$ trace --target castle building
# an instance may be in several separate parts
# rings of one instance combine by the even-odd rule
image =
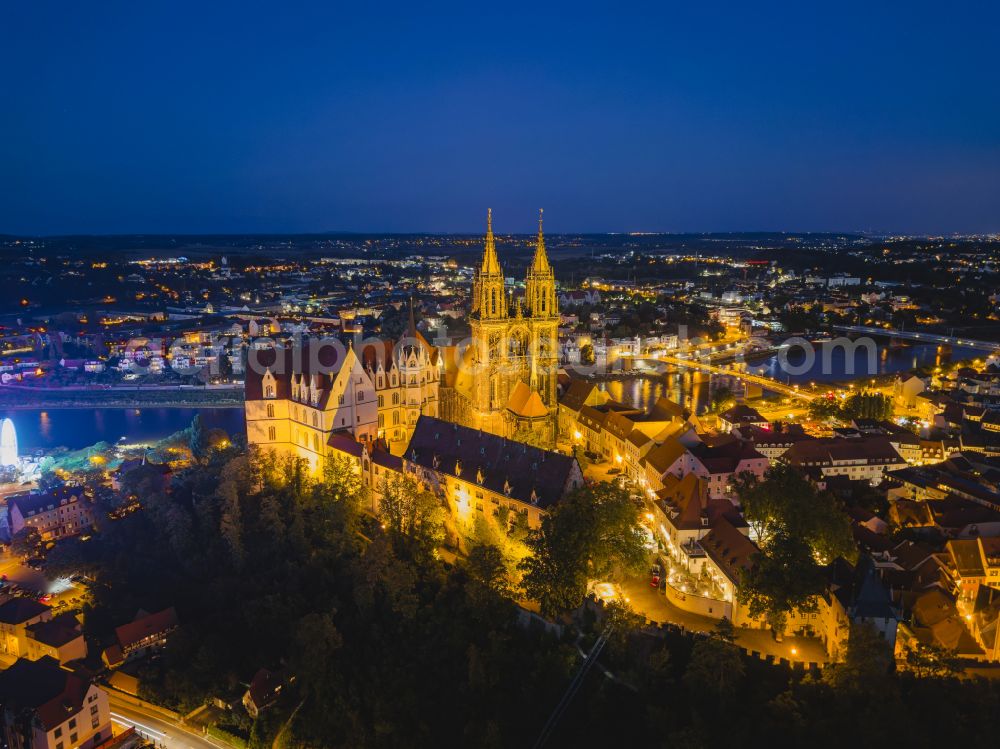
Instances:
[[[245,408],[248,444],[305,459],[316,474],[320,472],[329,456],[338,454],[345,437],[369,446],[385,442],[394,456],[403,454],[420,416],[437,417],[495,435],[543,447],[553,447],[556,435],[558,314],[554,274],[547,257],[540,215],[534,256],[526,277],[524,300],[508,295],[492,229],[492,216],[489,212],[483,259],[475,273],[470,318],[471,342],[458,356],[455,349],[440,350],[430,345],[416,328],[411,305],[409,334],[399,342],[366,340],[356,345],[341,346],[330,340],[307,346],[289,346],[258,350],[252,347],[245,380]]]
[[[330,452],[332,438],[347,436],[364,444],[383,440],[396,455],[405,448],[420,415],[437,416],[439,378],[436,353],[415,328],[411,312],[410,335],[400,341],[361,342],[359,351],[350,343],[346,346],[335,345],[284,347],[261,351],[248,368],[246,379],[245,406],[248,444],[305,459],[315,473],[320,473]]]
[[[546,253],[541,214],[534,256],[526,276],[524,300],[509,295],[497,253],[490,212],[488,216],[483,258],[474,276],[470,314],[471,342],[462,355],[453,383],[442,391],[442,412],[445,418],[460,424],[517,440],[547,446],[554,444],[556,431],[558,362],[557,355],[559,317],[554,274]]]

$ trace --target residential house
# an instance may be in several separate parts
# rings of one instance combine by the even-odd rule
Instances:
[[[44,493],[15,495],[7,499],[8,526],[12,535],[16,535],[26,528],[34,528],[38,531],[43,541],[50,541],[82,534],[92,529],[95,523],[94,504],[81,487],[64,486]]]
[[[3,745],[15,749],[93,749],[112,737],[111,717],[107,693],[100,687],[78,674],[62,669],[56,659],[46,656],[38,660],[19,659],[9,668],[0,672],[0,715]]]
[[[140,610],[132,621],[116,628],[115,633],[115,642],[102,652],[102,658],[106,666],[113,669],[128,661],[141,658],[151,651],[159,649],[166,645],[168,638],[178,627],[179,623],[175,610],[171,607],[152,614]]]

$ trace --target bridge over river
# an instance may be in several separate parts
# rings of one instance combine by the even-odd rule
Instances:
[[[664,354],[654,358],[646,357],[623,358],[623,364],[627,369],[630,362],[633,369],[654,371],[660,374],[666,373],[670,367],[685,368],[708,373],[733,377],[742,381],[755,384],[766,390],[808,402],[820,397],[818,394],[802,391],[795,385],[788,385],[771,378],[742,371],[731,365],[716,365],[694,359],[676,357]]]
[[[867,326],[857,326],[833,325],[834,329],[843,332],[910,340],[927,343],[955,346],[991,352],[1000,352],[1000,343],[955,336],[916,331],[907,331]]]

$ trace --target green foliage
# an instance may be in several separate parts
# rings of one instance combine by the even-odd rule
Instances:
[[[590,343],[585,343],[580,350],[580,356],[581,364],[586,365],[593,365],[595,362],[595,354],[593,345]]]
[[[710,410],[715,413],[720,413],[732,407],[736,402],[735,395],[729,387],[718,387],[712,391],[711,398]]]
[[[391,479],[384,478],[380,490],[378,515],[386,531],[399,549],[405,546],[414,558],[430,559],[444,540],[444,523],[446,511],[437,497],[427,491],[423,491],[413,479],[406,476],[396,475]]]
[[[638,522],[638,511],[627,491],[615,484],[601,483],[579,488],[542,518],[541,527],[529,534],[527,543],[532,553],[522,561],[520,568],[524,574],[522,583],[527,596],[539,602],[543,612],[549,615],[558,615],[576,608],[585,598],[588,580],[600,580],[623,573],[636,573],[645,566],[646,555]]]
[[[827,563],[840,555],[853,562],[857,554],[848,519],[831,493],[818,491],[797,469],[782,463],[771,465],[761,482],[749,474],[736,479],[736,492],[740,500],[744,516],[754,532],[760,545],[766,550],[771,538],[779,532],[805,541],[822,562]]]
[[[775,632],[783,632],[788,615],[794,611],[812,612],[816,610],[815,597],[824,589],[824,579],[821,568],[815,563],[810,548],[802,539],[791,536],[782,530],[772,537],[766,551],[755,555],[752,567],[744,572],[738,594],[741,601],[747,605],[751,616],[756,617],[763,615]]]
[[[201,459],[204,455],[208,447],[208,437],[202,425],[200,414],[195,414],[188,430],[188,436],[189,448],[195,459]]]
[[[863,419],[886,420],[893,418],[894,408],[893,399],[889,396],[876,392],[863,391],[849,395],[846,399],[841,400],[830,398],[816,398],[809,403],[809,412],[811,418],[822,421]]]
[[[739,596],[754,616],[764,615],[777,632],[783,631],[787,616],[794,610],[811,611],[815,605],[813,598],[823,591],[825,585],[821,566],[840,556],[852,562],[856,560],[857,553],[848,518],[831,493],[820,492],[794,468],[784,464],[774,464],[760,482],[749,476],[737,480],[737,489],[744,515],[757,537],[761,550],[755,557],[753,567],[745,573],[740,585]]]
[[[744,657],[740,650],[734,646],[725,631],[699,640],[695,644],[683,677],[684,684],[698,696],[707,700],[727,702],[732,698],[745,673]]]
[[[891,397],[881,393],[866,391],[852,394],[845,399],[841,411],[841,417],[846,420],[862,418],[867,419],[884,420],[891,419],[893,415],[893,401]]]
[[[920,678],[950,678],[957,677],[961,672],[961,664],[955,653],[933,643],[923,645],[919,645],[908,650],[906,656],[906,667],[915,675]]]
[[[10,546],[12,552],[15,556],[26,557],[32,556],[39,551],[41,544],[41,537],[37,528],[31,527],[26,527],[13,536]]]

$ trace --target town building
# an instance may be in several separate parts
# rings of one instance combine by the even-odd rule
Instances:
[[[92,529],[95,521],[93,503],[80,487],[65,486],[43,493],[31,493],[12,496],[7,499],[8,527],[12,536],[27,528],[35,528],[45,542],[82,534]]]
[[[115,628],[115,642],[103,651],[102,659],[108,668],[115,668],[131,660],[141,658],[152,651],[160,649],[165,646],[169,637],[180,625],[174,608],[171,607],[151,614],[140,610],[132,621]]]
[[[112,737],[111,716],[107,693],[94,683],[75,673],[63,669],[55,659],[47,656],[35,661],[22,658],[0,674],[0,715],[3,745],[12,749],[93,749]]]
[[[528,528],[537,528],[545,511],[583,484],[582,472],[576,458],[433,417],[421,417],[403,457],[404,471],[438,496],[445,499],[450,510],[460,520],[474,520],[477,516],[490,521],[503,515],[512,523],[517,515],[522,515]]]

